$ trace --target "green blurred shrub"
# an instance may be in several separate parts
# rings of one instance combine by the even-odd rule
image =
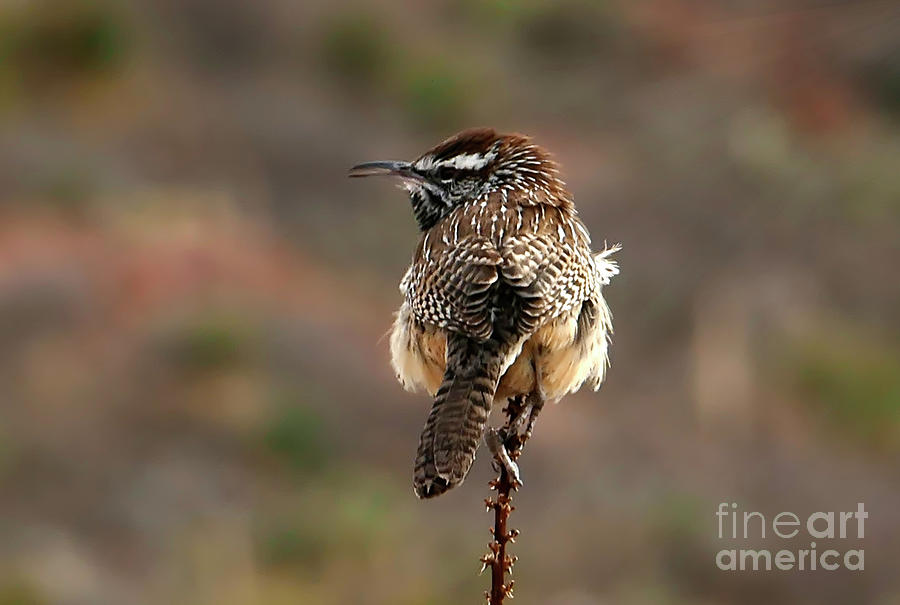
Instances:
[[[706,528],[703,503],[692,495],[685,492],[669,492],[661,493],[648,511],[648,521],[650,525],[659,536],[674,543],[685,542],[703,538]]]
[[[556,2],[497,0],[458,0],[452,4],[452,14],[461,16],[467,25],[477,27],[495,36],[500,32],[511,32],[518,52],[524,52],[532,59],[543,59],[552,62],[565,62],[569,68],[574,63],[596,59],[598,55],[610,48],[611,43],[619,39],[619,34],[623,22],[610,3],[584,0],[563,0]]]
[[[533,56],[555,63],[563,63],[570,68],[573,63],[585,63],[596,60],[598,56],[609,50],[618,36],[620,22],[604,3],[568,2],[541,3],[536,9],[526,13],[517,25],[517,36],[520,46]]]
[[[900,62],[897,58],[900,48],[895,48],[892,53],[864,68],[863,80],[872,97],[883,109],[896,117],[900,117]]]
[[[813,410],[844,436],[877,449],[900,449],[900,355],[897,351],[859,337],[837,337],[828,335],[796,344],[789,354],[787,365],[792,385],[802,397],[808,401]]]
[[[301,471],[317,471],[325,467],[330,457],[327,441],[327,428],[322,418],[313,410],[295,405],[280,406],[267,422],[263,434],[263,442],[266,449],[288,463],[293,469]]]
[[[841,167],[841,182],[842,189],[840,197],[842,213],[847,219],[864,227],[874,224],[882,224],[886,221],[894,221],[900,217],[900,171],[896,170],[900,162],[900,141],[889,140],[881,144],[875,144],[846,164]]]
[[[112,4],[87,0],[71,2],[27,3],[27,8],[18,12],[9,10],[0,15],[0,61],[6,70],[12,70],[25,77],[40,76],[78,75],[109,70],[122,62],[130,47],[126,24],[121,11]]]
[[[322,55],[326,66],[331,72],[354,84],[372,84],[387,77],[391,55],[391,44],[379,21],[367,15],[354,14],[341,17],[332,22],[326,29],[323,41]]]
[[[562,0],[561,2],[547,3],[540,0],[453,0],[445,13],[449,16],[457,16],[471,26],[479,27],[486,31],[497,33],[510,30],[514,30],[546,13],[555,11],[555,5],[560,4],[568,8],[579,5],[590,5],[590,2],[580,2],[576,0]]]
[[[327,27],[323,38],[321,56],[325,68],[343,82],[352,86],[368,88],[370,92],[399,105],[414,126],[440,130],[455,127],[462,121],[469,107],[466,99],[476,93],[475,88],[465,76],[473,67],[451,53],[435,54],[433,49],[400,47],[384,28],[383,20],[364,14],[354,13],[337,18]]]
[[[366,560],[378,545],[383,545],[398,525],[401,513],[388,497],[388,488],[366,476],[366,471],[337,471],[327,478],[305,487],[302,500],[287,514],[273,514],[257,527],[256,538],[258,557],[264,565],[275,567],[288,567],[314,571],[328,564],[335,558],[342,560]]]
[[[0,483],[1,485],[7,471],[14,465],[16,454],[15,444],[2,423],[2,418],[0,418]]]
[[[36,588],[23,580],[16,579],[0,584],[0,605],[42,605],[48,602],[42,597]]]
[[[280,566],[295,565],[310,568],[321,568],[327,560],[331,547],[328,533],[322,525],[320,519],[310,520],[301,524],[286,522],[276,524],[264,531],[258,539],[257,551],[263,564],[270,566]]]
[[[225,316],[211,315],[190,320],[179,327],[171,337],[167,352],[172,363],[181,369],[191,371],[203,371],[221,369],[235,366],[250,359],[254,348],[254,331],[247,325],[236,318]]]
[[[44,199],[58,209],[70,212],[78,216],[89,207],[92,199],[98,188],[95,175],[85,168],[77,166],[67,166],[58,170],[38,175],[34,188],[44,193]]]
[[[468,86],[461,73],[447,62],[440,60],[430,60],[403,73],[401,88],[404,104],[414,124],[435,129],[451,128],[462,122],[469,109],[467,99],[477,93],[473,86]]]

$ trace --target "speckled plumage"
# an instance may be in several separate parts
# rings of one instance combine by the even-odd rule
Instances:
[[[611,316],[600,290],[619,271],[610,256],[618,247],[592,254],[588,232],[580,220],[571,197],[548,154],[525,137],[482,129],[463,132],[445,141],[410,164],[405,181],[423,235],[400,287],[404,300],[394,322],[391,338],[392,363],[402,384],[409,389],[423,388],[435,398],[423,432],[415,464],[414,488],[419,497],[433,497],[462,482],[471,465],[494,400],[525,394],[553,401],[587,383],[596,390],[605,376]]]

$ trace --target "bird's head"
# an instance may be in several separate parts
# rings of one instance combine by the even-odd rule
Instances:
[[[530,197],[533,203],[550,203],[558,206],[570,201],[564,185],[559,179],[556,166],[546,152],[522,135],[501,135],[490,129],[470,129],[457,134],[428,151],[412,162],[400,161],[385,161],[362,163],[350,169],[350,177],[385,175],[401,178],[401,184],[409,193],[416,220],[424,232],[459,206],[485,199],[492,194],[506,189],[513,199],[525,200]]]

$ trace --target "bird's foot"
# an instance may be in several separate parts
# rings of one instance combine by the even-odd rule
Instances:
[[[528,395],[526,401],[529,411],[527,424],[522,439],[523,443],[532,436],[534,425],[545,403],[545,398],[543,389],[540,388]]]
[[[485,432],[484,439],[487,446],[492,453],[495,470],[500,471],[501,468],[505,470],[511,481],[516,487],[523,485],[520,475],[518,466],[511,458],[504,443],[504,436],[501,430],[494,429],[493,427],[488,427]]]

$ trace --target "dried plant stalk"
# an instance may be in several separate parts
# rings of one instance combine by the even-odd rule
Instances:
[[[507,419],[505,425],[497,431],[490,429],[486,439],[495,459],[495,467],[499,469],[499,476],[489,482],[489,487],[497,492],[496,496],[485,500],[486,510],[494,512],[494,524],[491,530],[493,540],[488,544],[489,552],[480,559],[483,572],[488,566],[491,570],[491,590],[484,592],[488,605],[501,605],[507,596],[511,598],[514,583],[513,579],[506,579],[518,557],[506,553],[507,544],[515,541],[519,531],[508,527],[509,514],[516,508],[511,504],[512,491],[517,491],[522,484],[519,478],[515,462],[520,455],[527,437],[519,434],[518,427],[522,420],[526,405],[524,396],[509,399],[504,412]]]

